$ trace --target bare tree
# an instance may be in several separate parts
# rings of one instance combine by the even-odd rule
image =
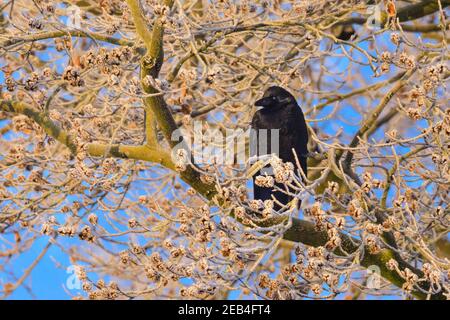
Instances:
[[[450,296],[449,232],[449,150],[450,116],[446,83],[448,76],[448,23],[445,10],[450,0],[379,1],[242,1],[104,0],[100,1],[2,0],[0,23],[1,96],[0,101],[0,295],[4,298],[26,284],[28,276],[53,245],[71,258],[88,299],[161,298],[227,298],[232,290],[253,298],[285,299],[346,297],[354,300],[370,294],[444,300]],[[308,179],[274,156],[247,161],[223,161],[221,150],[230,151],[229,139],[244,137],[254,110],[253,103],[270,84],[284,86],[298,98],[308,122],[310,135]],[[300,212],[293,203],[275,212],[272,201],[253,201],[248,178],[266,163],[274,168],[274,177],[260,176],[257,183],[271,187],[276,179],[295,191],[295,201],[303,200]],[[25,271],[15,268],[18,256],[33,256],[32,250],[41,239],[49,242]],[[190,156],[200,135],[203,158]],[[97,277],[112,277],[113,281],[93,281]]]

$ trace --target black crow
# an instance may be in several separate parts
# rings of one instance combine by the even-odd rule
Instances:
[[[262,107],[254,115],[251,124],[251,137],[250,144],[251,156],[275,153],[278,151],[278,157],[285,162],[291,162],[294,166],[294,172],[298,172],[295,157],[293,150],[295,151],[301,167],[306,176],[307,170],[307,154],[308,134],[305,119],[302,111],[293,95],[281,87],[273,86],[266,90],[262,98],[255,102],[255,106]],[[255,185],[255,178],[259,175],[264,175],[261,171],[268,168],[267,167],[253,175],[254,199],[267,200],[272,199],[272,194],[282,205],[287,205],[292,199],[292,197],[283,192],[270,187],[263,187]],[[276,134],[273,139],[270,129],[278,129],[278,140]],[[273,142],[278,142],[278,150],[271,148]],[[286,187],[281,183],[274,184],[285,191]],[[274,202],[274,209],[278,211],[281,207]]]

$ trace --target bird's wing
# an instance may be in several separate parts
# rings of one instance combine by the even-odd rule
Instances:
[[[306,122],[303,114],[299,108],[296,118],[298,122],[298,127],[296,131],[295,145],[295,149],[301,166],[306,176],[307,173],[307,157],[308,151],[307,147],[308,143],[308,132]]]
[[[304,172],[306,175],[307,169],[306,156],[308,152],[307,148],[308,140],[308,133],[305,119],[301,110],[297,105],[296,107],[292,109],[288,117],[287,116],[288,120],[286,124],[286,133],[283,137],[283,139],[290,139],[286,142],[286,146],[283,148],[289,149],[289,155],[286,156],[286,161],[291,161],[294,165],[296,162],[292,149],[294,149],[297,157]]]

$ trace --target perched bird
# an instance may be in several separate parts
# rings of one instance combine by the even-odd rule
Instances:
[[[255,102],[255,106],[261,107],[254,115],[251,124],[250,152],[251,156],[269,154],[278,152],[278,157],[285,162],[291,162],[294,166],[294,172],[298,172],[294,152],[295,151],[301,167],[306,176],[307,170],[307,154],[308,134],[305,119],[302,111],[293,95],[283,88],[276,86],[272,86],[266,90],[262,98]],[[256,185],[255,181],[257,176],[262,175],[267,171],[267,167],[256,173],[253,177],[254,199],[267,200],[271,200],[273,195],[281,204],[286,205],[292,200],[291,196],[282,191],[273,189],[276,187],[264,187]],[[274,184],[283,190],[288,190],[283,183],[276,183]],[[278,140],[278,150],[273,150],[273,140]],[[278,129],[278,138],[273,133],[270,129]],[[280,206],[274,202],[274,209],[279,210]]]

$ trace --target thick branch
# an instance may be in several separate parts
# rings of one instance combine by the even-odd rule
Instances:
[[[4,41],[0,42],[0,48],[6,48],[15,45],[28,42],[43,40],[61,37],[67,36],[91,38],[100,41],[102,41],[117,45],[131,46],[135,43],[124,39],[120,39],[96,33],[79,30],[66,30],[62,31],[58,30],[56,31],[42,32],[40,33],[24,35],[22,36],[12,37]]]
[[[71,137],[63,130],[56,124],[52,121],[46,113],[40,112],[36,110],[27,104],[22,102],[13,101],[7,100],[0,100],[0,110],[3,110],[7,112],[22,114],[27,116],[33,120],[42,127],[45,132],[56,140],[65,145],[70,149],[72,153],[76,153],[77,149],[76,145]]]
[[[405,281],[395,270],[391,270],[387,268],[386,263],[391,259],[396,260],[399,264],[399,269],[403,270],[408,268],[421,278],[423,278],[423,274],[419,269],[415,268],[400,258],[390,249],[382,249],[378,254],[370,254],[368,248],[365,248],[365,253],[360,262],[362,266],[366,267],[375,266],[379,267],[383,277],[393,284],[401,288]],[[325,245],[328,240],[328,236],[326,231],[318,231],[313,223],[298,219],[294,219],[292,226],[284,235],[284,239],[316,247]],[[359,240],[350,237],[341,233],[342,244],[341,245],[343,250],[350,254],[359,249],[360,244]],[[426,299],[427,295],[416,289],[412,294],[420,299]],[[444,300],[445,298],[441,293],[429,297],[432,299]],[[421,287],[426,291],[429,290],[430,285],[428,282],[424,282]],[[338,249],[334,253],[344,256],[346,254]]]
[[[162,148],[158,145],[152,146],[132,146],[115,144],[111,145],[98,143],[91,143],[87,145],[87,153],[93,157],[113,157],[127,159],[133,159],[147,161],[159,164],[174,171],[175,167],[172,161],[170,152]],[[47,134],[69,148],[72,153],[76,154],[78,150],[73,138],[65,131],[59,127],[56,123],[52,121],[46,113],[36,110],[29,105],[25,103],[6,100],[0,100],[0,110],[25,115],[36,122]]]
[[[140,146],[134,146],[117,144],[111,145],[96,143],[92,143],[88,145],[87,151],[89,155],[93,157],[112,157],[126,159],[133,159],[146,161],[159,164],[171,170],[175,170],[175,166],[171,160],[171,154],[165,150],[160,147],[151,147],[146,145]]]
[[[145,80],[148,75],[155,80],[158,76],[163,62],[164,55],[163,48],[163,38],[164,28],[161,18],[157,18],[153,25],[153,30],[150,30],[145,20],[142,15],[138,0],[127,0],[133,19],[138,34],[143,40],[147,49],[147,54],[141,59],[141,78],[145,93],[154,94],[160,91],[148,84]],[[146,118],[146,130],[147,144],[152,144],[156,143],[156,134],[153,121],[157,121],[167,141],[171,143],[172,132],[177,128],[176,124],[162,96],[151,96],[144,99]],[[173,1],[167,0],[164,2],[169,8],[173,6]]]
[[[152,40],[151,33],[143,16],[140,9],[139,0],[128,0],[126,1],[131,12],[136,29],[136,31],[140,38],[143,40],[146,47],[149,48]]]
[[[403,7],[398,10],[397,16],[401,22],[414,20],[425,16],[433,13],[439,10],[439,4],[437,0],[427,0],[409,5]],[[450,5],[450,0],[441,0],[442,7],[444,8]]]
[[[439,5],[437,0],[425,0],[420,2],[404,6],[398,9],[396,17],[398,18],[400,22],[412,21],[434,13],[439,10]],[[352,24],[365,24],[368,17],[351,17],[336,24],[345,24],[343,25]],[[386,12],[381,12],[381,20],[382,26],[388,22],[388,16]],[[442,0],[441,2],[443,9],[450,5],[450,0]]]

